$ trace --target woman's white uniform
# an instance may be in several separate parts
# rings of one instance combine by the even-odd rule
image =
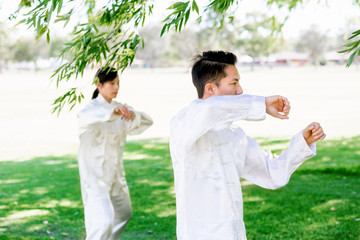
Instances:
[[[93,240],[118,239],[124,229],[132,214],[130,198],[124,171],[122,156],[127,135],[133,135],[140,134],[154,123],[151,118],[142,112],[138,112],[130,108],[135,114],[135,118],[131,121],[122,120],[121,116],[113,114],[113,109],[121,104],[114,101],[108,103],[100,93],[97,98],[91,100],[91,102],[82,110],[78,113],[80,145],[78,157],[81,185],[81,189],[84,208],[86,232],[86,240]]]

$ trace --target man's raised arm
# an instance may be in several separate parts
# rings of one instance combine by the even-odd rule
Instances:
[[[195,101],[173,118],[170,124],[171,137],[185,144],[185,148],[189,150],[194,142],[204,134],[210,130],[219,128],[234,121],[243,120],[257,121],[265,119],[267,113],[272,116],[283,119],[287,118],[290,108],[289,102],[285,97],[279,96],[264,97],[251,95],[227,95],[223,96],[217,96],[208,98],[204,100],[197,100]]]

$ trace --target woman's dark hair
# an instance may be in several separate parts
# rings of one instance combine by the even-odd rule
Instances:
[[[198,97],[201,98],[203,97],[205,85],[209,82],[214,82],[218,85],[220,80],[225,77],[226,77],[225,68],[230,65],[235,65],[237,61],[236,57],[233,53],[221,51],[207,51],[197,55],[193,59],[194,63],[192,69],[192,80],[195,87],[197,89]]]
[[[106,83],[105,82],[114,80],[118,75],[118,73],[116,69],[112,67],[107,67],[103,68],[100,68],[97,72],[95,76],[96,82],[98,82],[102,84]],[[93,94],[92,99],[96,98],[98,95],[100,90],[96,89]]]

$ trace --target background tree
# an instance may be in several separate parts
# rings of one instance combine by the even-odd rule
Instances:
[[[317,26],[313,25],[311,28],[301,34],[298,42],[296,45],[296,50],[308,53],[310,57],[312,60],[313,64],[317,65],[321,62],[320,61],[324,59],[324,53],[328,46],[328,39],[326,35],[326,34],[320,32],[320,31]]]
[[[139,49],[137,53],[137,58],[138,58],[144,61],[145,66],[152,68],[154,67],[161,66],[162,62],[162,59],[165,54],[168,47],[170,43],[168,38],[161,38],[160,35],[161,27],[157,25],[153,25],[140,29],[139,34],[146,44],[143,48]]]
[[[270,18],[264,14],[260,13],[251,13],[247,15],[247,23],[243,27],[243,34],[239,37],[237,41],[238,45],[243,45],[246,53],[252,57],[255,62],[256,57],[257,58],[261,56],[267,56],[271,53],[276,52],[278,45],[275,43],[280,39],[276,37],[280,28],[279,25],[274,18]]]
[[[174,33],[170,33],[171,39],[170,44],[171,46],[169,55],[174,57],[171,59],[174,59],[178,64],[179,65],[184,65],[188,66],[194,54],[195,53],[200,50],[199,49],[201,40],[200,41],[199,36],[196,31],[189,29],[184,29],[181,33],[181,34]]]
[[[53,73],[58,85],[61,81],[67,81],[72,77],[82,75],[87,65],[113,66],[122,71],[132,63],[136,52],[143,42],[137,31],[139,27],[143,26],[146,18],[152,11],[153,7],[152,1],[142,0],[113,0],[101,1],[101,6],[94,0],[75,1],[71,0],[21,0],[18,11],[12,16],[35,30],[37,39],[44,35],[49,43],[50,39],[50,26],[55,22],[62,22],[66,25],[74,17],[75,13],[82,12],[86,13],[86,18],[80,19],[74,28],[72,40],[67,43],[59,57],[70,59]],[[233,18],[232,9],[238,4],[238,0],[212,0],[200,11],[196,0],[189,0],[176,2],[169,7],[170,13],[165,19],[161,34],[162,35],[171,30],[181,31],[190,19],[190,15],[194,13],[198,16],[198,22],[201,22],[203,17],[212,12],[216,13],[221,17],[214,22],[214,26],[222,26],[224,21]],[[66,102],[73,106],[84,97],[78,92],[76,88],[72,89],[54,101],[54,111],[60,112]],[[356,55],[360,53],[360,30],[353,32],[349,39],[351,42],[345,45],[343,52],[352,52],[347,65],[349,66]],[[295,7],[303,2],[302,0],[263,0],[266,5],[282,8],[286,8],[291,12]],[[360,6],[360,0],[354,0],[354,4]],[[23,10],[25,14],[20,14]]]
[[[50,45],[49,51],[48,53],[48,57],[50,57],[57,58],[61,53],[61,51],[65,43],[69,41],[69,37],[65,36],[66,37],[56,37],[52,39],[49,45]]]
[[[221,24],[221,29],[217,26],[211,26],[210,24],[218,19],[219,19],[218,14],[214,13],[210,14],[210,18],[206,21],[211,23],[203,29],[200,30],[202,38],[200,42],[205,43],[207,46],[214,43],[218,44],[218,48],[244,55],[248,55],[252,57],[254,61],[261,56],[266,56],[279,50],[280,43],[283,43],[283,38],[279,36],[282,25],[274,18],[259,12],[253,12],[246,15],[245,19],[241,20],[234,17],[224,20]],[[253,69],[254,64],[252,64]]]
[[[35,41],[30,37],[21,37],[14,41],[7,41],[6,48],[3,48],[7,61],[18,62],[33,62],[36,70],[38,68],[37,64],[37,60],[40,58],[45,59],[54,58],[58,57],[65,42],[63,38],[56,37],[52,40],[50,44],[47,44],[45,39],[39,39]]]
[[[35,62],[37,59],[39,55],[39,50],[37,45],[35,42],[28,38],[20,38],[13,43],[10,48],[12,50],[13,54],[13,60],[16,62]]]
[[[0,22],[0,72],[2,72],[3,68],[5,68],[9,59],[10,59],[9,46],[9,41],[10,41],[8,33],[9,29],[5,24],[6,23]]]

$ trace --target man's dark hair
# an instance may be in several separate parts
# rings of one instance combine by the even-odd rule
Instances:
[[[196,55],[193,60],[194,63],[192,69],[192,79],[193,83],[197,90],[198,96],[200,98],[202,98],[204,93],[204,88],[206,84],[210,82],[214,82],[218,85],[221,79],[226,78],[225,68],[230,65],[235,65],[237,61],[236,57],[233,53],[221,51],[207,51],[200,54]]]

